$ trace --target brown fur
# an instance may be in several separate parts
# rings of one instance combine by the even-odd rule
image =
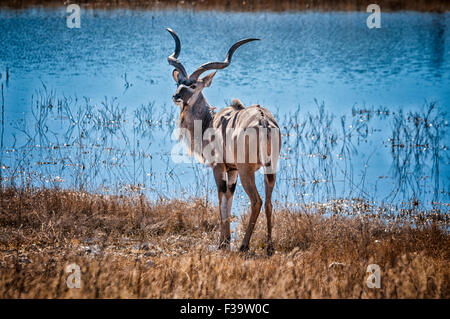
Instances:
[[[233,99],[231,105],[230,105],[233,109],[237,110],[241,110],[245,108],[245,107],[239,99]]]

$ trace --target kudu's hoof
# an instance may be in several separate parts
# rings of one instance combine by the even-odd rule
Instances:
[[[272,243],[270,243],[267,245],[266,252],[268,256],[272,256],[274,252],[274,248]]]
[[[239,248],[240,252],[247,252],[249,249],[249,247],[245,245],[241,245],[240,250]]]

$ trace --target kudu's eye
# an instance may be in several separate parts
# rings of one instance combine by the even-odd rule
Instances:
[[[190,87],[190,88],[195,89],[197,87],[196,84],[192,84]]]

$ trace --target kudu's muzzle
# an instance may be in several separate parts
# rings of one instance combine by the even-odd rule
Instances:
[[[180,102],[181,98],[181,94],[179,93],[177,93],[173,95],[172,98],[174,102]]]

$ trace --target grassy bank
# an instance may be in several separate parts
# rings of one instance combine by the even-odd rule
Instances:
[[[142,298],[336,298],[450,298],[450,239],[444,229],[449,222],[430,212],[417,212],[417,223],[413,228],[408,222],[411,211],[400,211],[398,218],[381,221],[382,210],[361,201],[344,201],[306,206],[297,211],[278,209],[274,214],[274,237],[276,254],[269,258],[264,255],[265,216],[261,213],[251,244],[251,251],[245,255],[236,251],[237,241],[229,252],[217,251],[218,233],[218,213],[214,207],[206,207],[202,201],[181,202],[175,201],[152,203],[141,197],[109,196],[58,190],[28,190],[2,189],[1,193],[0,212],[0,298],[72,298],[134,297]],[[67,289],[65,267],[73,262],[81,267],[81,289]],[[366,285],[368,264],[379,264],[381,271],[381,289],[369,289]],[[242,225],[245,221],[245,215],[237,225],[238,239],[242,238]]]

